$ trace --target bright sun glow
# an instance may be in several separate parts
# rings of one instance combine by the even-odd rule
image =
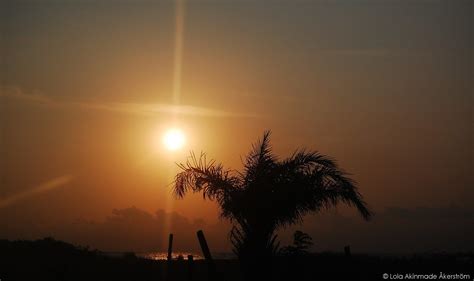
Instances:
[[[165,146],[168,150],[177,150],[183,147],[185,143],[185,136],[183,132],[181,130],[177,129],[169,129],[165,134],[164,133],[163,142]]]

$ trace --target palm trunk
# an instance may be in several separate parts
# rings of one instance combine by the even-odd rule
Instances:
[[[243,232],[243,236],[240,244],[236,251],[238,255],[244,275],[245,280],[249,281],[252,280],[266,280],[270,279],[269,276],[272,272],[271,268],[274,251],[272,243],[273,231],[269,231],[274,227],[262,227],[262,224],[259,224],[254,227],[247,225]]]

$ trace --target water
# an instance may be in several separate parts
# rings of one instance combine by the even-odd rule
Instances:
[[[139,252],[133,253],[138,257],[154,260],[167,260],[167,252],[152,251],[150,252]],[[188,255],[192,255],[194,260],[202,260],[205,258],[200,254],[192,252],[172,252],[172,259],[174,260],[182,258],[187,260]],[[225,260],[236,259],[235,254],[227,252],[217,252],[212,254],[213,259],[220,260]],[[114,257],[123,257],[131,252],[104,252],[103,254],[107,256]]]
[[[167,252],[149,252],[145,253],[136,253],[137,256],[148,259],[157,260],[166,260],[167,258]],[[173,252],[172,255],[172,259],[177,259],[181,257],[182,257],[187,260],[188,255],[192,255],[194,260],[201,260],[205,258],[200,254],[191,252]],[[217,253],[212,253],[213,260],[214,259],[220,260],[224,259],[225,260],[236,259],[236,257],[233,253],[219,252]]]
[[[136,253],[137,256],[140,257],[147,259],[158,260],[167,260],[167,252],[149,252],[145,253]],[[190,252],[173,252],[172,255],[172,259],[175,260],[180,258],[187,259],[188,255],[192,255],[194,260],[200,260],[204,259],[204,257],[198,254]]]

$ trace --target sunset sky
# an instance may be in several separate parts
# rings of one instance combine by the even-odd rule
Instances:
[[[159,235],[172,231],[185,237],[182,248],[197,246],[193,234],[200,227],[211,236],[210,245],[217,249],[227,250],[226,226],[219,219],[216,205],[203,200],[200,194],[176,201],[171,194],[171,184],[178,169],[175,163],[185,161],[190,151],[203,152],[232,169],[241,169],[241,159],[266,128],[272,130],[272,143],[276,153],[284,158],[300,147],[317,150],[334,158],[358,182],[361,192],[376,214],[372,222],[363,222],[354,210],[343,207],[307,219],[301,228],[314,236],[318,249],[338,249],[347,244],[356,245],[360,251],[430,250],[434,248],[450,250],[474,249],[473,113],[473,1],[444,0],[210,1],[7,1],[2,1],[0,149],[0,238],[31,239],[50,235],[69,241],[106,249],[145,250],[162,247]],[[162,136],[170,128],[180,128],[186,139],[183,148],[171,151],[163,145]],[[429,238],[422,243],[414,242],[429,231]],[[128,229],[131,233],[108,239],[116,233]]]

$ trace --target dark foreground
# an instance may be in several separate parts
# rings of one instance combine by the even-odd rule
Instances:
[[[76,247],[70,244],[50,239],[44,239],[35,241],[16,241],[0,240],[0,281],[28,280],[37,281],[47,280],[51,281],[58,280],[125,280],[129,281],[152,280],[209,280],[208,267],[206,261],[196,260],[191,269],[189,263],[185,260],[172,262],[169,268],[167,261],[155,261],[138,258],[131,254],[116,258],[104,256],[100,252]],[[273,262],[273,266],[264,276],[264,280],[411,280],[474,280],[474,254],[443,254],[421,255],[404,258],[394,258],[371,256],[362,256],[356,255],[349,258],[343,255],[326,253],[302,257],[279,257]],[[216,280],[243,280],[238,260],[216,260]]]

